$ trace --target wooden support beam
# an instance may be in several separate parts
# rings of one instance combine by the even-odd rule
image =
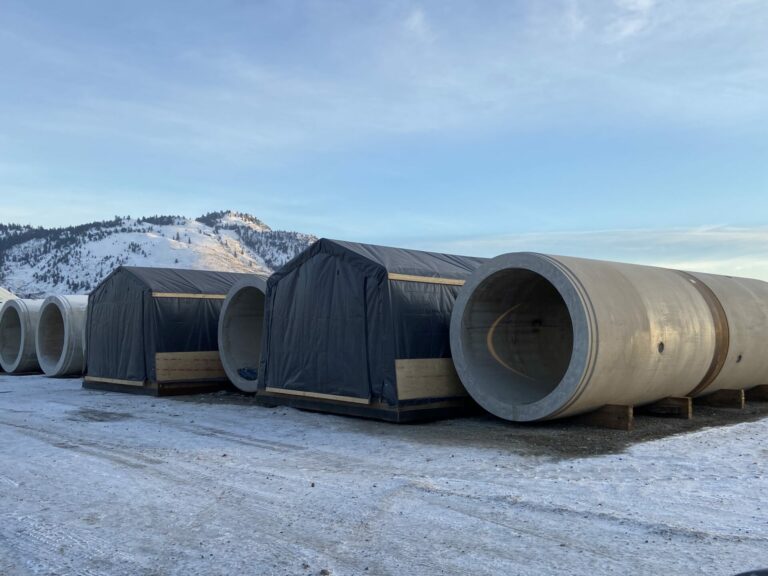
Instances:
[[[606,405],[594,411],[580,416],[577,418],[582,423],[591,426],[612,429],[628,431],[632,430],[634,425],[634,412],[632,406],[622,405]]]
[[[449,285],[462,286],[466,283],[464,279],[458,279],[435,277],[428,277],[394,273],[388,273],[388,280],[424,283]]]
[[[695,399],[696,403],[699,404],[714,407],[743,409],[745,406],[745,393],[743,389],[737,390],[728,390],[724,389]]]
[[[768,401],[768,385],[760,385],[744,391],[745,393],[746,400],[751,401],[764,402]]]
[[[668,397],[654,403],[640,407],[638,410],[643,413],[654,416],[660,416],[685,419],[691,419],[693,414],[693,403],[691,397]]]

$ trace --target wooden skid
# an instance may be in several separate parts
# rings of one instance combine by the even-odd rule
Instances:
[[[648,415],[678,418],[685,419],[691,419],[693,414],[693,403],[691,397],[668,397],[651,404],[639,407],[638,411]]]
[[[209,393],[223,390],[232,387],[229,383],[224,381],[210,382],[200,382],[164,384],[163,383],[149,382],[143,385],[134,385],[124,384],[101,380],[91,380],[87,379],[83,381],[83,388],[86,389],[134,394],[149,395],[158,397]]]
[[[745,390],[745,396],[746,400],[751,401],[764,402],[768,401],[768,385],[760,385],[750,389]]]
[[[745,406],[745,390],[720,390],[713,393],[695,399],[697,404],[714,407],[743,409]]]
[[[312,398],[344,403],[365,404],[365,405],[370,404],[370,399],[350,396],[321,393],[315,392],[269,387],[265,387],[265,392],[272,395],[284,395],[288,396]]]
[[[363,404],[344,402],[336,402],[312,397],[271,394],[260,391],[253,397],[258,404],[271,407],[278,406],[287,406],[304,410],[380,420],[397,423],[403,423],[434,420],[468,415],[473,412],[474,404],[467,399],[450,399],[425,403],[392,406],[382,403]]]
[[[121,385],[140,388],[146,385],[147,381],[141,381],[103,377],[84,376],[84,384],[104,384]]]
[[[632,430],[634,426],[634,411],[632,406],[622,405],[607,405],[590,413],[579,416],[578,419],[581,423],[591,426],[612,429],[628,431]]]
[[[157,390],[155,396],[172,396],[202,394],[211,393],[234,388],[228,381],[220,380],[218,381],[182,382],[166,383],[156,383]]]

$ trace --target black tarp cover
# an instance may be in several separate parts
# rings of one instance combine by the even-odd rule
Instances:
[[[395,359],[450,358],[449,324],[452,309],[460,285],[389,279],[391,275],[465,280],[485,259],[320,239],[270,277],[267,291],[260,388],[265,387],[367,399],[394,404],[397,400],[395,376]]]
[[[121,266],[111,273],[89,296],[87,327],[87,376],[91,377],[143,382],[155,380],[155,353],[163,352],[218,351],[217,333],[218,321],[223,298],[202,298],[198,296],[224,296],[235,282],[247,275],[227,272]],[[169,295],[188,295],[183,297]]]

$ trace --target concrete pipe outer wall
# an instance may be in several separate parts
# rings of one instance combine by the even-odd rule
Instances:
[[[768,363],[759,350],[768,337],[768,286],[765,282],[683,272],[653,267],[529,253],[511,253],[494,258],[478,268],[463,287],[454,306],[451,324],[451,350],[458,374],[471,396],[494,415],[513,421],[545,420],[584,413],[608,404],[639,406],[671,396],[704,395],[723,388],[746,388],[768,382]]]
[[[695,280],[702,283],[712,292],[720,307],[719,316],[724,317],[726,322],[720,321],[723,344],[720,348],[722,367],[702,389],[694,391],[691,395],[700,396],[724,389],[748,389],[757,385],[768,384],[768,355],[765,351],[765,344],[768,340],[768,283],[760,280],[702,273],[689,273]]]
[[[41,369],[48,377],[59,377],[79,375],[83,374],[85,369],[85,337],[88,296],[54,296],[45,299],[41,307],[36,336],[37,358]]]
[[[36,331],[40,310],[43,300],[13,299],[5,302],[0,309],[0,364],[5,372],[15,374],[35,372],[40,371],[35,346]]]
[[[218,333],[219,352],[222,364],[229,379],[237,388],[244,392],[256,392],[258,383],[257,375],[260,367],[265,306],[268,277],[254,274],[234,284],[229,291],[222,308],[219,320]],[[241,370],[246,370],[253,375],[252,379],[241,375]]]

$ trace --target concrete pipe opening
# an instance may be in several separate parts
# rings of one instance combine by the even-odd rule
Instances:
[[[480,284],[465,309],[464,321],[466,360],[472,364],[477,378],[487,383],[488,390],[504,402],[522,404],[540,400],[552,392],[563,378],[570,362],[573,346],[573,327],[565,301],[555,287],[543,276],[526,269],[509,269],[495,273]]]
[[[37,343],[38,357],[41,367],[46,374],[56,366],[63,355],[65,335],[64,319],[61,311],[56,305],[49,305],[44,307],[41,313],[38,331],[38,339]]]
[[[16,363],[21,353],[22,341],[22,335],[21,320],[18,311],[14,308],[9,306],[3,308],[0,312],[0,363],[6,372],[12,372],[9,368]]]
[[[240,390],[246,392],[257,392],[258,378],[261,356],[266,286],[266,278],[259,276],[253,276],[234,285],[226,298],[219,321],[219,348],[222,364],[229,379]]]
[[[554,262],[542,255],[524,253],[508,255],[491,260],[479,268],[467,282],[457,298],[451,321],[451,350],[458,374],[468,391],[479,404],[497,416],[513,421],[530,421],[551,418],[563,410],[577,393],[585,371],[589,349],[589,330],[586,311],[578,292],[568,275]]]
[[[47,376],[56,377],[83,374],[85,366],[85,326],[88,296],[51,296],[44,301],[41,310],[36,337],[37,356],[41,368]]]
[[[18,374],[40,371],[35,347],[35,334],[42,300],[30,300],[16,299],[5,302],[0,310],[0,364],[5,372]]]
[[[508,420],[527,421],[551,418],[563,409],[580,384],[587,360],[584,342],[589,339],[585,309],[577,292],[567,276],[554,262],[537,254],[514,254],[492,260],[485,264],[472,276],[459,294],[451,321],[451,347],[454,363],[464,385],[477,402],[490,412]]]

